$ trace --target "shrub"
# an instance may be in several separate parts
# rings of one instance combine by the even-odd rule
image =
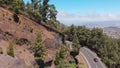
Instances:
[[[2,47],[0,47],[0,54],[3,54]]]
[[[14,51],[13,44],[14,43],[10,42],[8,47],[7,48],[7,54],[13,57],[14,57]]]
[[[15,12],[13,16],[15,22],[18,23],[19,22],[19,18],[17,14]]]
[[[11,21],[13,19],[9,18],[7,19]]]
[[[16,44],[20,45],[27,44],[27,45],[30,44],[30,40],[29,42],[28,40],[24,38],[21,38],[16,40]]]
[[[34,28],[30,27],[30,32],[33,33],[33,29]]]

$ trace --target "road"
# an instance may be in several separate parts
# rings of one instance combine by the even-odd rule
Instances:
[[[86,60],[88,64],[89,68],[106,68],[106,67],[102,62],[97,56],[97,55],[93,53],[93,52],[88,49],[84,47],[83,46],[80,50],[81,54],[82,53]],[[95,63],[94,58],[98,58],[98,62],[96,62]]]

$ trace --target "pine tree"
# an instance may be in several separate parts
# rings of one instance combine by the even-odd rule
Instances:
[[[37,36],[34,46],[34,51],[35,53],[34,54],[36,58],[37,59],[44,60],[47,53],[46,50],[46,48],[41,36],[41,33],[38,33]]]
[[[49,13],[47,17],[51,20],[49,21],[56,22],[56,19],[57,11],[54,5],[49,5],[49,12],[47,13]]]
[[[13,0],[12,7],[12,9],[13,7],[15,12],[17,15],[20,11],[24,11],[25,9],[25,4],[23,0]],[[16,13],[16,12],[17,12],[18,13]]]
[[[46,22],[47,19],[48,21],[47,16],[49,8],[48,2],[50,1],[48,0],[43,0],[42,4],[42,8],[41,13],[43,21]]]
[[[39,7],[39,3],[41,3],[41,0],[31,0],[32,4],[31,6],[33,11],[38,11]]]
[[[0,0],[0,6],[4,6],[11,7],[11,5],[12,5],[14,0]]]
[[[13,57],[14,57],[14,51],[13,44],[14,43],[10,42],[8,47],[7,50],[7,54]]]
[[[76,32],[76,30],[73,38],[73,39],[72,43],[73,41],[72,47],[73,49],[71,53],[73,57],[74,57],[79,54],[80,45],[79,42]]]
[[[3,54],[3,51],[1,46],[0,49],[0,54]]]
[[[75,31],[75,26],[72,24],[70,28],[68,36],[69,36],[68,40],[71,41],[73,41],[73,39]]]
[[[26,7],[27,11],[32,11],[31,4],[28,2],[27,1]]]
[[[67,59],[66,58],[68,57],[69,51],[68,53],[68,49],[65,45],[61,45],[60,51],[56,54],[55,63],[56,67],[59,68],[69,68],[69,63]]]
[[[44,61],[47,54],[47,52],[45,51],[47,51],[44,43],[42,39],[41,33],[39,33],[38,32],[37,37],[34,44],[34,53],[35,59],[38,64],[40,68],[44,68]]]

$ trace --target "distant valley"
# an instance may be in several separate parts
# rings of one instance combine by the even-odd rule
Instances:
[[[116,39],[120,39],[120,28],[118,27],[104,27],[103,30],[104,34],[105,33],[110,37]]]

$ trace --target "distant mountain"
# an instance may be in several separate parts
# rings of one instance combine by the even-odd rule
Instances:
[[[104,30],[109,31],[113,31],[120,32],[120,28],[119,27],[115,27],[109,26],[111,27],[105,27]]]
[[[120,28],[118,27],[106,27],[104,28],[103,29],[104,33],[105,33],[110,37],[116,39],[120,39]]]
[[[119,27],[120,29],[120,21],[101,21],[97,22],[90,22],[86,23],[85,21],[85,24],[82,24],[88,27],[97,27],[101,28],[113,26],[111,27]]]

